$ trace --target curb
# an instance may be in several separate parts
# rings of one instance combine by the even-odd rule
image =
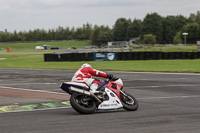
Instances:
[[[0,106],[0,113],[11,112],[27,111],[41,110],[41,109],[45,110],[43,109],[53,109],[65,107],[69,107],[71,106],[69,102],[70,101],[65,101],[61,102],[57,102],[43,103],[37,103],[26,105],[12,105]]]

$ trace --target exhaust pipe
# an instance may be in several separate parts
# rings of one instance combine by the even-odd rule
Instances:
[[[97,96],[88,91],[77,88],[73,87],[69,87],[69,91],[70,90],[74,92],[87,95],[87,96],[91,96],[95,99],[100,103],[102,103],[102,101],[97,97],[95,97]]]

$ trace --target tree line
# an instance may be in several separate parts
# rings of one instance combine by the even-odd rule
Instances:
[[[182,15],[172,16],[172,15],[164,17],[156,13],[148,13],[143,20],[138,19],[134,19],[118,18],[112,28],[108,26],[102,25],[101,26],[95,25],[94,26],[88,23],[82,25],[82,27],[75,28],[63,27],[59,26],[59,28],[46,30],[42,29],[38,29],[26,31],[20,31],[8,32],[7,30],[3,31],[0,31],[0,42],[33,41],[39,41],[62,40],[91,40],[92,45],[99,45],[104,44],[110,41],[128,41],[134,38],[139,41],[138,42],[147,44],[151,43],[152,44],[156,43],[161,44],[176,44],[183,43],[183,37],[182,33],[188,33],[187,39],[187,43],[196,44],[196,41],[200,41],[200,11],[197,11],[197,13],[191,13],[189,17],[186,17]]]

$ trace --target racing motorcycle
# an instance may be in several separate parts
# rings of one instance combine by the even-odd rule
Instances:
[[[82,114],[91,114],[95,112],[97,110],[114,110],[122,108],[129,111],[136,111],[138,108],[138,103],[136,99],[130,94],[123,91],[122,92],[123,87],[123,83],[121,79],[119,78],[114,78],[106,81],[98,87],[98,89],[99,93],[94,93],[96,94],[91,93],[89,88],[86,84],[74,82],[63,82],[60,87],[60,88],[72,96],[70,98],[70,103],[73,109]]]

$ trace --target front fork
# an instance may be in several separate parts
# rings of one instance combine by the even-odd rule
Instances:
[[[126,93],[121,90],[120,89],[120,93],[127,97]]]
[[[126,103],[128,103],[128,104],[134,104],[134,100],[124,92],[121,89],[120,92],[121,94],[123,94],[123,100],[125,100]],[[129,100],[131,100],[129,101]],[[132,101],[130,102],[130,101]],[[121,98],[120,98],[121,99]]]

